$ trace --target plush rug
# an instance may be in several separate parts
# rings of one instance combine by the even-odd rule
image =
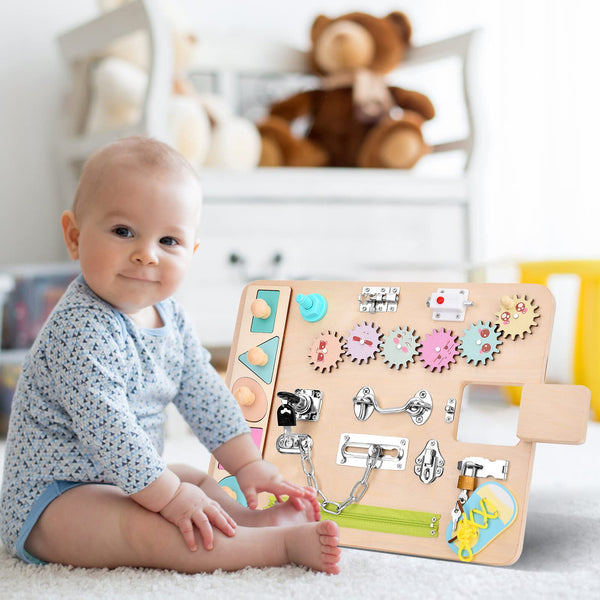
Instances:
[[[121,598],[125,599],[164,598],[296,599],[323,598],[338,600],[382,598],[422,599],[437,598],[464,600],[476,595],[487,600],[513,598],[600,598],[600,473],[597,462],[600,451],[600,422],[590,422],[587,440],[583,446],[538,445],[531,488],[526,534],[522,556],[514,566],[501,568],[350,549],[343,549],[340,576],[326,576],[297,567],[248,569],[233,573],[218,572],[206,575],[183,575],[169,571],[122,568],[113,570],[72,568],[54,565],[39,567],[27,565],[9,556],[0,548],[0,600]],[[184,434],[167,440],[166,457],[169,462],[187,461],[202,466],[206,464],[206,454],[197,442]]]

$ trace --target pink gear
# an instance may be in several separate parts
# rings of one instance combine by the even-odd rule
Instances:
[[[456,363],[455,357],[459,354],[458,345],[458,337],[443,328],[440,330],[433,330],[432,334],[427,334],[422,344],[420,359],[426,368],[429,367],[433,373],[437,369],[440,373],[443,368],[449,368],[451,363]]]
[[[373,323],[370,325],[365,322],[362,324],[357,324],[350,331],[345,343],[346,355],[350,357],[352,361],[357,361],[360,365],[363,361],[367,363],[372,358],[374,359],[379,349],[380,339],[382,335],[379,331],[379,327]]]
[[[338,363],[343,360],[342,353],[343,338],[335,332],[327,331],[327,333],[323,333],[314,340],[310,347],[309,352],[310,364],[314,366],[315,370],[320,370],[321,372],[330,371],[334,368],[338,368]]]

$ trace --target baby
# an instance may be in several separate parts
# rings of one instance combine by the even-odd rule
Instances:
[[[339,572],[338,526],[332,521],[321,521],[315,491],[284,481],[274,465],[263,461],[238,406],[207,358],[181,308],[171,298],[186,273],[194,253],[201,206],[201,191],[197,174],[182,157],[165,144],[145,138],[127,138],[100,149],[86,162],[72,209],[61,216],[64,238],[71,258],[80,260],[81,276],[72,283],[46,323],[26,359],[13,401],[7,444],[0,514],[0,535],[8,551],[31,563],[53,562],[84,567],[156,567],[191,573],[295,563],[332,574]],[[248,503],[248,509],[230,498],[211,477],[187,465],[166,465],[161,458],[164,407],[173,401],[202,443],[229,472],[235,475]],[[258,492],[272,492],[280,502],[265,510],[256,510]]]

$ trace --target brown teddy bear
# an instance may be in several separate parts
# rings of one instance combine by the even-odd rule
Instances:
[[[363,13],[355,12],[332,19],[320,14],[312,24],[310,60],[313,71],[321,76],[320,88],[294,95],[271,106],[269,117],[259,125],[262,141],[261,166],[322,166],[388,168],[410,168],[431,149],[424,142],[421,130],[422,123],[434,117],[435,111],[429,99],[421,93],[388,86],[384,76],[398,66],[410,44],[411,28],[408,18],[402,12],[393,12],[382,19]],[[310,126],[304,137],[295,137],[290,130],[291,123],[301,117],[310,117]]]

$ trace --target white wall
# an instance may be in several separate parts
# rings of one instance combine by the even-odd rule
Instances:
[[[62,256],[61,239],[58,224],[58,185],[54,161],[54,141],[62,94],[65,84],[65,75],[54,39],[56,34],[96,14],[95,0],[75,0],[56,2],[34,1],[26,3],[4,3],[0,26],[0,264],[55,260]]]
[[[180,0],[198,29],[229,31],[247,30],[306,46],[311,20],[321,12],[332,15],[357,9],[382,15],[399,7],[411,15],[417,44],[480,25],[485,28],[478,60],[485,125],[486,157],[481,190],[480,243],[482,261],[555,257],[599,257],[596,228],[598,210],[596,141],[600,132],[597,83],[598,39],[596,31],[600,9],[585,0],[562,1],[538,0],[519,1],[435,0],[392,2],[381,0],[306,0],[302,2],[222,0]],[[9,3],[0,21],[0,234],[0,264],[55,260],[63,258],[58,221],[60,206],[53,144],[66,77],[54,39],[58,33],[97,14],[95,0],[62,0],[58,2]]]

